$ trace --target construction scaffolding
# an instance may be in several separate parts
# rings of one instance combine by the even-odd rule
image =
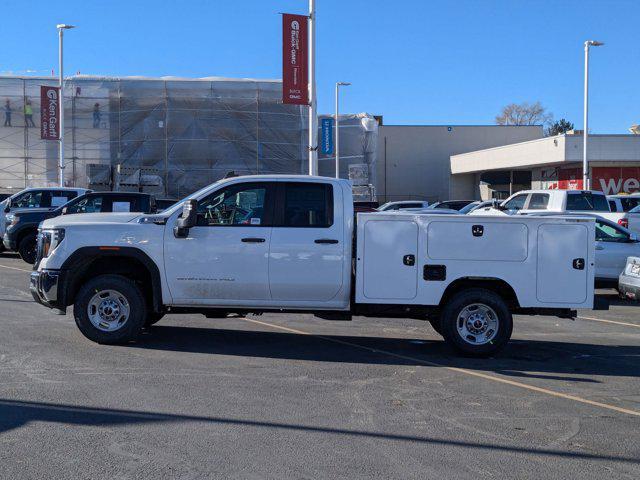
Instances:
[[[215,77],[199,79],[73,76],[65,79],[65,185],[91,188],[95,190],[138,190],[172,198],[181,198],[233,171],[239,174],[303,174],[308,170],[307,107],[282,104],[282,83],[278,80],[227,79]],[[4,77],[0,78],[0,104],[4,116],[0,120],[0,191],[14,191],[29,186],[57,186],[58,141],[40,140],[40,85],[57,85],[54,77]],[[341,156],[344,160],[340,175],[347,179],[349,164],[367,164],[374,173],[377,126],[369,114],[341,116]],[[334,176],[333,167],[328,157],[320,155],[320,174]]]

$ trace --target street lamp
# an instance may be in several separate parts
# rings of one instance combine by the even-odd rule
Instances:
[[[57,27],[59,35],[59,83],[60,93],[59,91],[60,119],[59,128],[60,128],[59,151],[59,186],[64,188],[64,171],[65,167],[64,152],[64,101],[63,78],[63,31],[74,28],[76,27],[72,25],[62,24],[58,24]]]
[[[335,177],[339,179],[339,86],[348,86],[352,84],[348,82],[336,82],[335,87]]]
[[[584,61],[585,65],[584,88],[584,119],[583,148],[583,189],[590,190],[590,186],[587,151],[588,151],[588,90],[589,68],[588,64],[589,60],[589,49],[591,46],[595,47],[604,45],[604,43],[602,42],[590,40],[584,43],[585,60]]]

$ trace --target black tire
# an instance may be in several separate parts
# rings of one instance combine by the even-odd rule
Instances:
[[[165,314],[152,311],[149,311],[146,318],[144,325],[146,328],[155,324],[163,318]]]
[[[478,357],[485,357],[494,354],[503,348],[511,337],[513,326],[512,316],[507,305],[501,296],[492,291],[480,288],[472,288],[455,294],[444,307],[441,318],[443,335],[447,343],[459,352],[467,356]],[[472,332],[466,331],[460,331],[458,327],[464,328],[468,325],[464,320],[462,315],[477,313],[480,317],[492,320],[494,315],[496,328],[487,328],[484,333],[476,335]],[[474,341],[480,341],[484,336],[487,343],[474,343]],[[466,333],[466,338],[462,335]]]
[[[18,252],[22,260],[30,264],[34,265],[36,260],[37,238],[37,233],[29,233],[21,240],[18,246]]]
[[[86,282],[80,289],[76,297],[74,305],[74,316],[76,324],[85,337],[95,342],[103,344],[121,344],[135,340],[141,332],[147,317],[147,304],[139,287],[132,281],[122,276],[109,274],[96,277]],[[114,291],[125,300],[129,310],[128,318],[123,321],[122,325],[111,331],[106,331],[97,327],[91,320],[89,313],[89,304],[96,296],[105,291]]]

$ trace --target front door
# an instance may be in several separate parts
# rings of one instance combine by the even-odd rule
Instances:
[[[270,244],[273,188],[269,182],[247,182],[230,185],[216,191],[198,202],[198,225],[190,229],[187,238],[176,238],[172,233],[177,217],[168,222],[165,234],[165,269],[167,280],[174,304],[227,305],[257,303],[270,300],[268,273],[268,256]]]
[[[315,182],[278,182],[278,197],[269,257],[269,276],[272,299],[282,301],[302,304],[306,302],[328,302],[335,298],[343,287],[343,274],[345,242],[349,242],[349,248],[351,239],[345,239],[342,193],[338,185]]]

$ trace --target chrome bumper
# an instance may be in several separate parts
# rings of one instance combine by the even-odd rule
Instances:
[[[59,288],[61,281],[62,271],[44,270],[42,271],[35,271],[30,274],[30,291],[35,301],[50,308],[54,308],[65,309],[59,303]]]

